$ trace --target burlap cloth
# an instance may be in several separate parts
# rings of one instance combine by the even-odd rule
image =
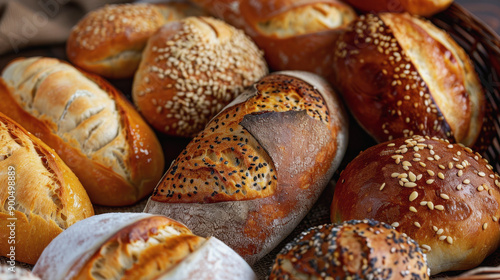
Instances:
[[[84,15],[89,11],[109,3],[116,3],[127,2],[123,0],[22,0],[11,1],[0,0],[0,70],[10,61],[18,56],[46,56],[66,59],[64,44],[73,25]],[[288,236],[270,253],[252,267],[261,279],[265,279],[269,272],[275,257],[284,246],[303,231],[310,227],[327,223],[329,222],[329,207],[333,196],[334,180],[333,178],[321,197],[308,214],[292,233]],[[350,140],[347,153],[339,170],[343,169],[347,163],[353,159],[359,152],[374,144],[370,137],[351,119],[350,124]],[[171,138],[158,135],[164,149],[167,164],[175,159],[189,141],[188,139]],[[94,206],[95,214],[99,214],[111,212],[142,212],[148,199],[144,199],[135,205],[128,207],[112,207]],[[132,80],[110,80],[114,85],[130,98]],[[491,256],[485,260],[481,266],[495,266],[500,265],[500,249]],[[31,269],[30,265],[22,263],[17,263],[17,267]],[[459,274],[451,272],[439,276],[449,276]],[[8,260],[0,256],[0,265]],[[334,178],[339,177],[337,172]]]

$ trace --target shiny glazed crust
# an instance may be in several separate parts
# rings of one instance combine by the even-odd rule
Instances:
[[[347,142],[347,128],[343,110],[331,89],[319,77],[309,73],[289,71],[268,75],[239,97],[214,118],[200,134],[192,140],[166,173],[150,199],[144,211],[171,216],[189,226],[197,235],[211,235],[217,237],[234,249],[251,264],[267,253],[289,233],[308,211],[328,182],[343,156]]]
[[[172,2],[167,4],[131,4],[109,5],[89,13],[73,28],[67,41],[66,52],[69,60],[76,65],[90,72],[110,78],[125,78],[133,76],[141,59],[141,55],[149,37],[160,27],[168,22],[178,20],[193,15],[201,15],[202,12],[189,4]]]
[[[1,208],[0,215],[0,238],[6,241],[0,244],[0,252],[3,257],[10,253],[10,246],[15,246],[15,258],[19,261],[34,264],[46,246],[61,232],[76,222],[93,215],[94,211],[87,194],[75,175],[52,149],[6,116],[0,113],[0,167],[2,171],[0,175],[0,202],[6,206]],[[15,243],[8,243],[12,234],[8,225],[15,225]]]
[[[403,138],[377,145],[366,150],[350,163],[342,173],[336,186],[331,211],[332,222],[365,218],[375,219],[395,226],[398,231],[403,232],[417,241],[427,256],[432,275],[444,271],[469,269],[480,264],[487,256],[496,250],[500,242],[500,232],[499,221],[500,178],[486,160],[469,148],[434,138],[417,137]]]
[[[203,129],[210,119],[246,88],[268,73],[267,65],[262,53],[248,36],[239,30],[219,20],[206,17],[191,17],[183,20],[165,25],[151,37],[144,51],[144,56],[134,79],[133,90],[133,98],[134,102],[147,121],[159,131],[176,136],[193,137]]]
[[[334,0],[301,0],[297,1],[285,0],[261,0],[257,1],[235,0],[194,0],[193,2],[204,8],[212,14],[245,31],[264,52],[269,65],[272,70],[300,70],[312,72],[326,77],[331,71],[332,49],[338,35],[356,16],[354,10],[342,2]]]
[[[334,75],[329,79],[340,91],[356,119],[377,141],[381,142],[397,138],[418,135],[437,136],[472,147],[479,137],[485,112],[485,97],[479,80],[470,60],[462,48],[448,35],[427,21],[405,14],[394,14],[386,13],[378,15],[371,14],[362,16],[351,25],[348,31],[340,37],[335,48]]]
[[[395,13],[408,12],[414,15],[431,16],[446,9],[446,8],[453,3],[453,0],[347,0],[345,1],[358,9],[365,12],[397,12]]]
[[[37,57],[26,59],[21,58],[11,62],[3,72],[3,80],[0,84],[0,95],[3,101],[0,105],[0,110],[18,122],[54,149],[75,173],[83,184],[93,203],[105,205],[125,205],[134,203],[151,192],[163,172],[164,162],[162,150],[154,133],[123,95],[109,84],[97,76],[82,72],[63,62],[55,59]]]
[[[379,279],[418,279],[422,280],[429,279],[429,274],[425,255],[415,241],[386,224],[371,220],[365,220],[361,221],[351,220],[338,225],[331,224],[314,227],[307,230],[286,246],[278,255],[272,269],[269,280],[282,279]]]

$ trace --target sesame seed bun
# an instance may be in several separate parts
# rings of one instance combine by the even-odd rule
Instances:
[[[315,73],[325,77],[331,72],[332,49],[338,36],[357,15],[351,7],[340,1],[334,0],[256,0],[252,1],[242,0],[192,0],[212,14],[245,31],[265,53],[265,57],[272,71],[287,70],[301,70]]]
[[[444,138],[472,147],[480,137],[485,113],[485,96],[480,82],[472,64],[465,52],[451,37],[428,21],[406,14],[396,14],[386,13],[378,15],[363,15],[351,25],[349,30],[339,39],[335,50],[334,67],[335,75],[330,79],[342,94],[352,113],[362,127],[379,142],[415,135],[426,135]]]
[[[358,9],[365,12],[395,12],[399,13],[404,12],[408,12],[415,15],[427,16],[431,16],[435,14],[444,10],[453,3],[453,0],[344,0],[348,3]]]
[[[252,264],[268,253],[294,229],[311,208],[333,175],[345,152],[347,144],[347,122],[341,103],[327,83],[316,75],[304,72],[291,71],[273,73],[263,78],[237,98],[215,117],[202,132],[197,135],[173,163],[156,188],[146,207],[145,212],[165,215],[183,222],[197,234],[204,236],[211,235],[222,240]]]
[[[348,165],[341,175],[336,185],[331,210],[332,223],[346,220],[367,218],[379,220],[392,225],[417,241],[427,255],[432,274],[452,270],[463,270],[472,268],[478,265],[490,254],[496,250],[500,241],[499,210],[500,190],[500,178],[486,160],[469,148],[436,138],[416,136],[407,139],[402,138],[374,146],[363,152]]]
[[[267,73],[267,66],[262,53],[253,42],[241,31],[219,20],[206,17],[191,17],[180,21],[164,25],[158,32],[151,37],[145,49],[143,58],[134,79],[133,90],[133,99],[137,107],[149,123],[159,131],[170,135],[192,137],[202,130],[209,120],[245,89]]]
[[[142,53],[148,39],[159,27],[168,22],[178,20],[193,15],[203,15],[202,11],[189,4],[172,2],[167,4],[131,4],[109,5],[91,12],[78,22],[72,30],[68,39],[66,52],[69,60],[76,65],[90,72],[109,78],[127,78],[133,76],[140,62]]]
[[[425,255],[416,242],[403,233],[398,232],[392,226],[372,220],[351,220],[338,225],[330,224],[313,227],[304,232],[284,248],[277,257],[272,269],[269,279],[366,279],[418,279],[422,280],[429,279],[429,274]]]

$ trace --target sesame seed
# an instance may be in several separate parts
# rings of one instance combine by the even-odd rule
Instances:
[[[434,179],[428,179],[426,182],[426,184],[432,184],[434,181]]]
[[[444,180],[445,177],[443,173],[439,172],[437,176],[439,176],[437,177]]]
[[[457,176],[460,177],[463,175],[463,171],[461,170],[460,169],[457,173]]]
[[[482,177],[486,176],[487,175],[483,172],[479,172],[478,175]]]
[[[415,212],[416,214],[417,210],[414,206],[410,206],[409,209],[411,212]]]
[[[482,226],[482,229],[485,230],[487,229],[488,225],[488,223],[484,223]]]
[[[382,191],[384,188],[386,184],[385,181],[381,186],[379,190]]]
[[[427,205],[427,201],[422,201],[421,200],[420,205],[423,206]]]
[[[436,209],[442,211],[444,210],[444,206],[442,205],[437,205],[433,207]]]
[[[444,231],[443,229],[438,229],[436,232],[437,235],[441,235]]]
[[[453,148],[453,146],[454,145],[450,144],[446,147],[449,148]]]
[[[432,227],[434,231],[438,231],[438,228],[435,226]]]
[[[484,190],[484,189],[483,185],[481,185],[476,189],[480,192]]]
[[[410,194],[409,199],[410,202],[415,200],[418,196],[418,192],[416,191],[414,191]]]
[[[433,202],[429,202],[431,201],[427,202],[427,205],[430,210],[433,210],[434,209],[434,205]]]
[[[416,179],[416,175],[412,172],[410,170],[409,175],[409,177],[410,181],[415,182],[417,178]]]
[[[423,244],[421,246],[423,250],[430,251],[431,251],[431,247],[429,245]]]
[[[390,225],[396,228],[399,227],[400,224],[397,222],[395,222]]]
[[[465,185],[470,184],[470,180],[469,179],[465,179],[463,182],[463,184],[467,184]]]
[[[399,176],[399,173],[395,172],[390,175],[392,176],[390,177],[395,178]]]
[[[427,170],[427,172],[430,176],[434,176],[436,174],[431,170]]]
[[[417,185],[416,183],[410,182],[406,182],[405,184],[404,182],[404,187],[411,188],[416,187]]]
[[[408,161],[403,161],[402,165],[405,166],[412,166],[412,164]]]
[[[449,244],[453,244],[453,238],[450,236],[449,235],[446,239],[446,240]]]
[[[439,237],[439,240],[442,241],[448,238],[446,237],[448,236],[443,235]]]
[[[456,189],[459,190],[463,189],[462,188],[462,185],[460,184],[458,185],[457,185]]]
[[[414,225],[419,228],[421,228],[421,226],[419,222],[414,222]]]
[[[438,165],[439,168],[443,170],[447,169],[444,167],[446,166],[441,165]]]
[[[386,146],[391,147],[395,146],[395,143],[390,143]]]
[[[419,162],[420,165],[425,168],[426,166],[426,164],[422,162]]]

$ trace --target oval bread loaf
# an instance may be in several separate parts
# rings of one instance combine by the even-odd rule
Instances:
[[[343,2],[335,0],[301,0],[297,1],[283,0],[191,0],[215,16],[245,31],[265,53],[265,57],[271,69],[275,71],[282,70],[299,70],[312,72],[326,77],[331,71],[332,49],[338,36],[356,16],[354,10]]]
[[[184,225],[166,217],[142,213],[110,213],[95,216],[77,223],[55,239],[46,249],[32,271],[44,280],[80,279],[95,280],[120,279],[139,279],[178,280],[201,279],[230,279],[255,280],[256,276],[248,264],[230,248],[215,238],[211,237],[206,239],[195,235]]]
[[[124,96],[109,84],[95,75],[85,73],[57,59],[35,57],[26,59],[20,58],[10,63],[3,72],[0,84],[0,111],[8,115],[53,148],[78,177],[87,191],[93,203],[116,206],[133,204],[151,192],[163,173],[164,163],[163,153],[155,134]]]
[[[392,226],[372,220],[351,220],[338,225],[330,224],[313,227],[305,231],[282,250],[278,255],[272,269],[269,280],[282,279],[296,280],[303,279],[377,279],[396,280],[400,279],[417,280],[429,279],[429,272],[425,255],[416,242],[405,234],[398,232]]]
[[[145,118],[156,130],[173,136],[193,137],[202,130],[211,118],[248,87],[268,73],[267,65],[262,53],[248,36],[239,30],[217,19],[206,17],[190,17],[183,20],[164,25],[150,38],[146,47],[138,70],[134,79],[133,90],[133,100],[139,110]]]
[[[75,175],[54,151],[44,143],[12,120],[0,113],[0,202],[3,206],[0,210],[0,241],[0,255],[9,257],[13,256],[15,260],[31,264],[35,263],[45,247],[61,232],[78,221],[94,215],[94,211],[88,196],[83,187]]]
[[[410,14],[424,16],[431,16],[439,12],[444,10],[453,3],[453,0],[346,0],[346,2],[358,9],[364,12],[378,13],[381,12],[409,12]]]
[[[137,69],[141,59],[142,53],[148,39],[160,27],[168,22],[178,20],[190,16],[203,14],[203,12],[195,7],[186,3],[171,2],[164,4],[153,4],[141,3],[131,4],[109,5],[91,12],[84,17],[72,30],[67,41],[66,52],[69,60],[76,65],[90,72],[110,78],[125,78],[132,77]]]
[[[494,172],[493,167],[477,153],[462,145],[452,144],[441,139],[418,136],[410,138],[401,138],[371,147],[362,153],[350,163],[342,173],[336,185],[331,210],[332,222],[364,218],[376,219],[395,226],[398,231],[406,233],[420,244],[428,259],[431,274],[452,270],[463,270],[472,268],[480,264],[486,257],[497,249],[500,243],[500,176]]]
[[[313,205],[329,181],[344,155],[347,144],[347,121],[340,103],[329,86],[319,77],[311,73],[290,71],[271,74],[260,80],[217,115],[197,137],[193,139],[171,166],[156,188],[145,209],[146,212],[169,215],[190,227],[195,234],[214,236],[222,240],[252,264],[267,253],[292,231]]]

